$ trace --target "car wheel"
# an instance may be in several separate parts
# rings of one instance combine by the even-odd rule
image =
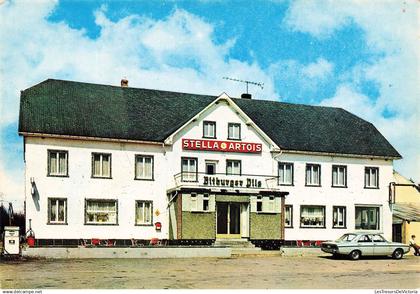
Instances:
[[[403,253],[402,249],[397,249],[393,252],[392,257],[395,259],[401,259],[403,257]]]
[[[350,259],[353,260],[358,260],[360,258],[361,254],[361,252],[359,250],[356,250],[352,251],[349,255]]]

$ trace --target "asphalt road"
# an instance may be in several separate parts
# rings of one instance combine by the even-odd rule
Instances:
[[[185,288],[208,289],[236,289],[240,288],[251,289],[300,289],[323,288],[352,289],[358,288],[367,289],[409,289],[420,288],[420,257],[406,256],[401,260],[371,258],[354,261],[343,259],[336,260],[326,256],[294,257],[284,257],[277,256],[269,257],[207,258],[183,259],[105,259],[4,261],[0,261],[0,288],[5,289],[83,289],[102,288],[115,289],[121,288],[130,289],[172,289]]]

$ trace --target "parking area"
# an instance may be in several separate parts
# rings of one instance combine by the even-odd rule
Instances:
[[[344,259],[333,259],[327,256],[287,257],[283,256],[261,257],[172,259],[57,259],[50,259],[19,261],[0,261],[0,285],[2,289],[18,288],[35,289],[73,288],[78,289],[106,288],[111,289],[123,288],[128,289],[156,289],[168,288],[172,289],[183,288],[208,289],[223,288],[235,289],[242,288],[266,289],[317,288],[369,288],[376,289],[397,288],[411,289],[420,287],[420,258],[410,255],[401,260],[370,258],[357,261],[351,261]]]

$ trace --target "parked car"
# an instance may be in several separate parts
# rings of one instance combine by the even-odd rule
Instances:
[[[394,242],[389,242],[380,233],[358,232],[353,233],[347,233],[342,236],[336,241],[330,241],[321,243],[321,251],[333,254],[333,256],[344,255],[348,256],[351,260],[357,260],[362,256],[391,256],[395,259],[401,259],[405,253],[409,253],[409,246],[405,244]]]

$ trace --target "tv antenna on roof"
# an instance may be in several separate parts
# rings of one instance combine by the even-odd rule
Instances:
[[[227,77],[223,77],[223,79],[239,82],[247,84],[246,85],[246,92],[248,95],[248,85],[250,84],[258,86],[262,89],[263,89],[264,83],[250,81],[246,80],[242,80],[234,78]]]

